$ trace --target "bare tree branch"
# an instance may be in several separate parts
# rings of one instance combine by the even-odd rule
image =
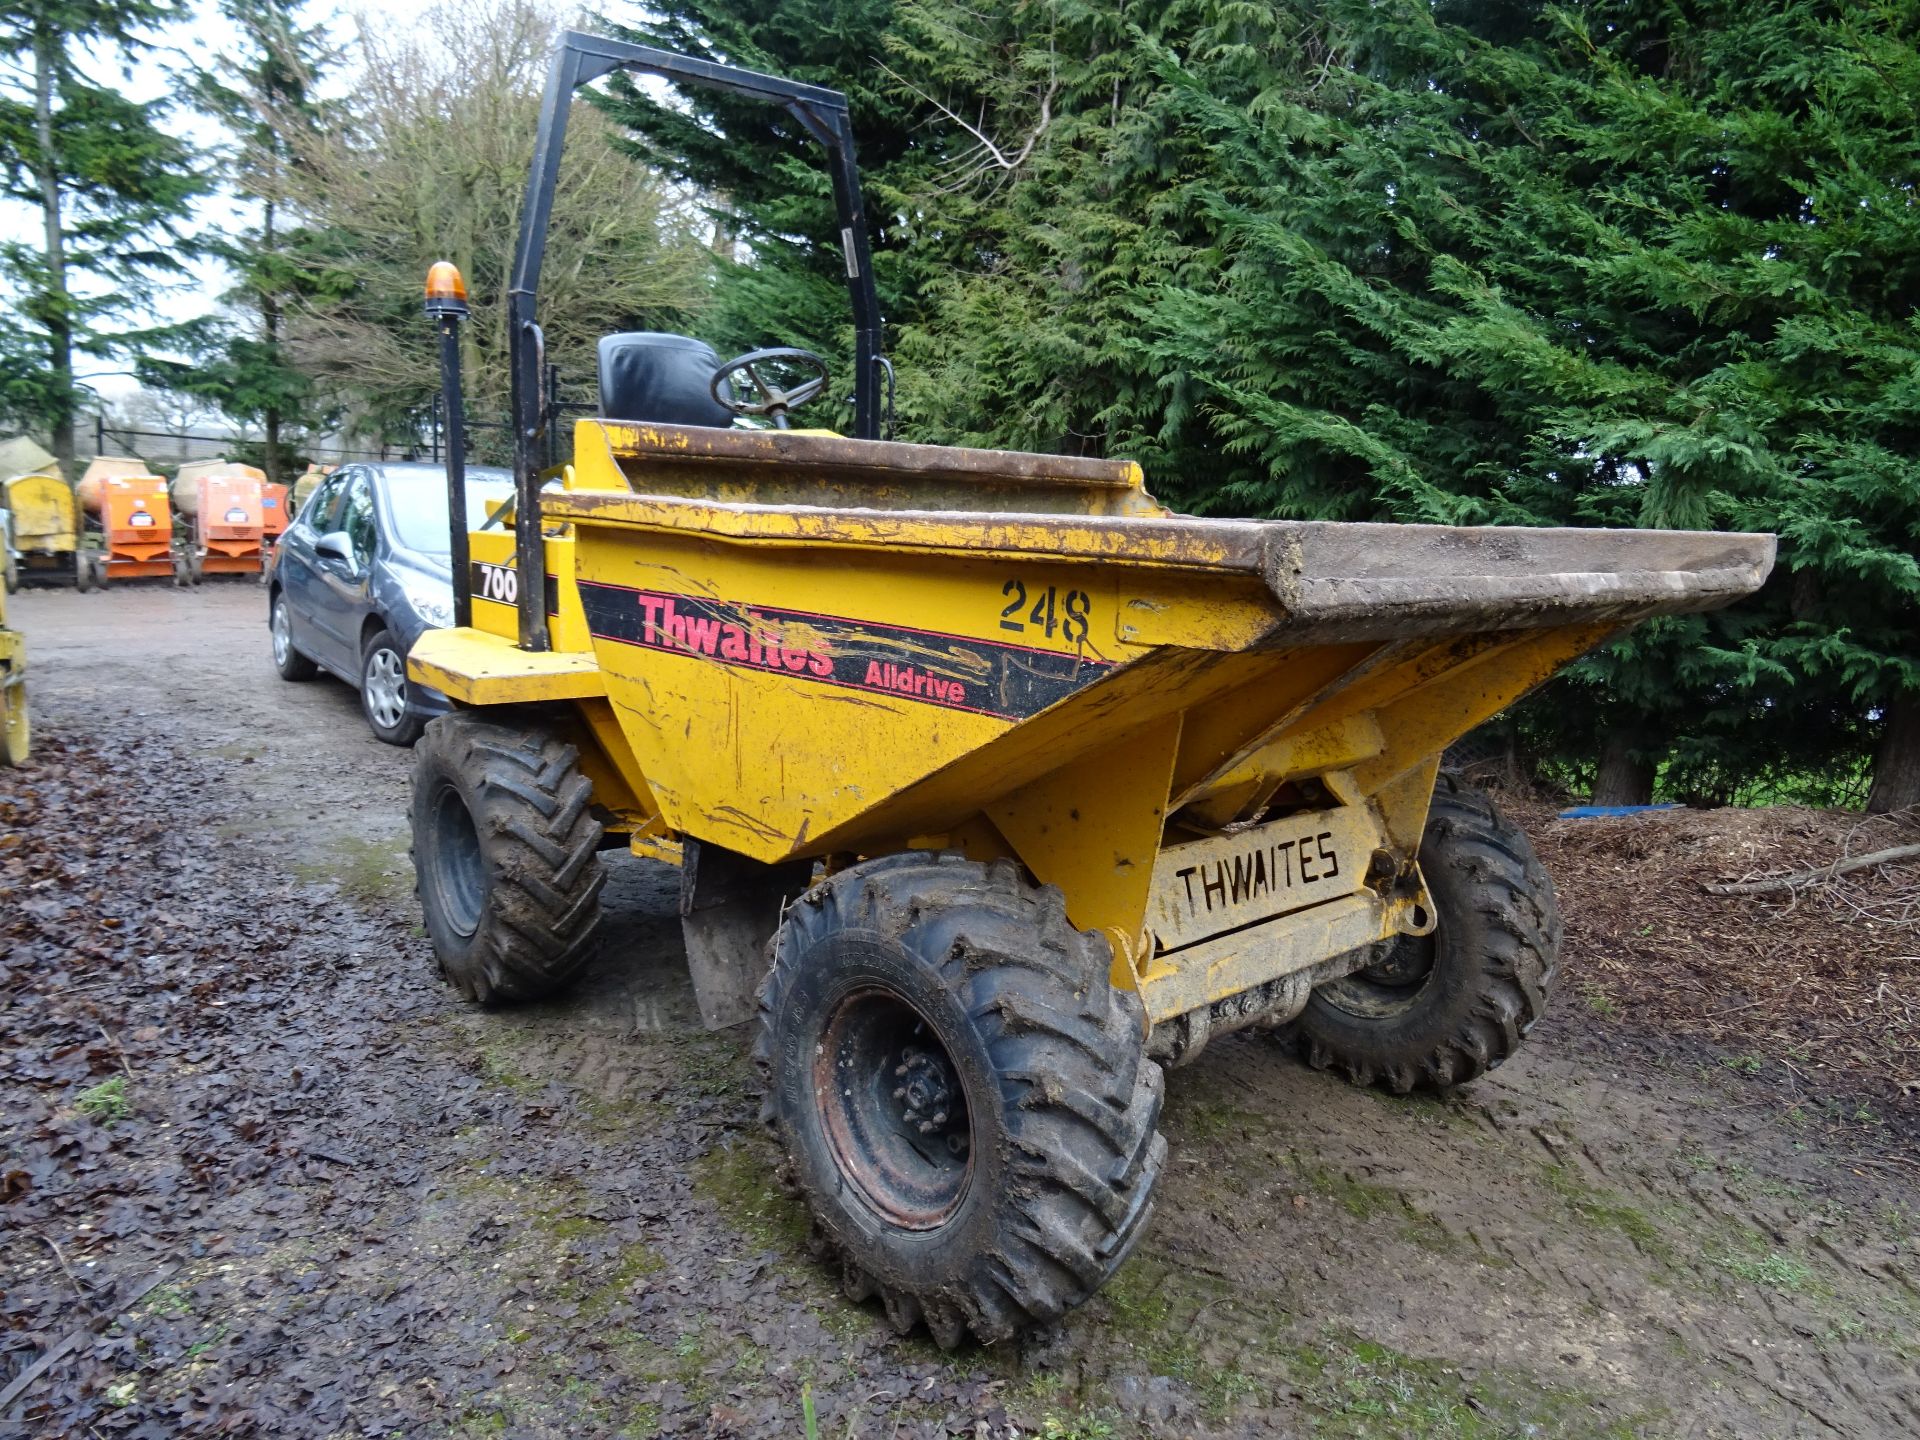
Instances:
[[[883,64],[881,70],[915,95],[933,107],[972,137],[978,143],[962,153],[950,168],[948,174],[962,174],[963,178],[946,188],[957,189],[993,169],[1009,173],[1018,169],[1029,157],[1051,122],[1051,106],[1060,86],[1057,68],[1052,71],[1047,88],[1038,96],[1039,110],[1037,122],[1016,152],[996,143],[985,131],[984,101],[980,125],[970,123],[940,100]]]

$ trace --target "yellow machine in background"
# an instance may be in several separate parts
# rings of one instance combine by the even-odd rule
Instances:
[[[567,984],[595,952],[607,845],[681,866],[680,914],[696,999],[710,1026],[752,1021],[767,1120],[851,1297],[878,1297],[895,1326],[996,1341],[1086,1301],[1124,1261],[1147,1226],[1163,1161],[1162,1074],[1229,1030],[1273,1031],[1310,1063],[1398,1092],[1468,1082],[1514,1054],[1557,982],[1560,927],[1552,885],[1522,833],[1482,795],[1439,774],[1442,751],[1575,658],[1649,616],[1713,609],[1756,589],[1773,564],[1772,536],[1205,520],[1170,513],[1130,462],[911,445],[881,439],[885,367],[846,99],[833,91],[570,33],[551,72],[508,301],[515,384],[516,500],[512,531],[464,529],[458,330],[466,292],[449,264],[429,274],[428,309],[440,325],[457,624],[415,642],[408,675],[454,702],[416,746],[411,841],[426,927],[444,975],[477,1002],[538,998]],[[828,151],[856,333],[854,438],[785,429],[792,410],[830,392],[827,361],[804,350],[758,350],[726,362],[688,336],[616,335],[599,342],[600,418],[577,422],[561,489],[542,490],[544,444],[556,420],[534,308],[545,229],[573,87],[615,69],[661,74],[783,104]]]
[[[284,522],[289,525],[312,493],[336,467],[310,462],[307,469],[293,483]]]
[[[8,478],[0,487],[10,519],[10,545],[18,584],[74,584],[83,591],[95,587],[92,573],[81,548],[80,510],[72,487],[56,474],[33,472]]]

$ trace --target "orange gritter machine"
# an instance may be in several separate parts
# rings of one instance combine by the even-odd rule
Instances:
[[[173,554],[173,523],[167,481],[150,472],[144,461],[123,457],[99,456],[90,462],[75,491],[100,541],[100,549],[89,557],[94,582],[138,578],[166,578],[178,574]]]
[[[262,569],[268,539],[263,499],[267,481],[263,471],[249,465],[221,460],[182,465],[172,485],[175,504],[192,523],[191,572],[196,581],[202,574],[258,574]]]
[[[268,481],[262,487],[263,540],[269,550],[275,545],[290,523],[292,502],[290,485]]]

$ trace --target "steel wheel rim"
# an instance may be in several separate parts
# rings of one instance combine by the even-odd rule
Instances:
[[[452,785],[444,785],[437,793],[433,807],[431,859],[436,893],[449,926],[462,937],[471,937],[478,928],[485,902],[487,878],[477,827],[463,796]]]
[[[972,1129],[966,1091],[949,1054],[931,1024],[903,997],[886,987],[860,988],[840,998],[825,1023],[813,1063],[814,1096],[825,1138],[840,1174],[875,1214],[896,1227],[915,1231],[932,1230],[947,1222],[963,1203],[973,1174]]]
[[[271,630],[273,658],[277,664],[283,666],[287,663],[291,649],[290,630],[284,599],[276,599],[272,612]]]
[[[386,729],[396,728],[405,717],[406,709],[404,672],[398,657],[390,648],[382,647],[369,656],[363,688],[367,697],[369,710],[377,724]]]
[[[1423,936],[1401,935],[1389,944],[1379,959],[1352,974],[1316,987],[1316,992],[1341,1011],[1363,1018],[1388,1018],[1404,1014],[1415,1008],[1432,983],[1439,968],[1440,939],[1438,930]]]

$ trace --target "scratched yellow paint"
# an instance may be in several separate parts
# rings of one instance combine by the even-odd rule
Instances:
[[[469,705],[562,702],[605,695],[605,680],[589,653],[560,651],[541,653],[524,652],[504,637],[475,629],[443,629],[424,632],[408,655],[411,677]]]
[[[516,641],[518,634],[518,618],[513,599],[518,582],[512,531],[495,530],[470,534],[470,561],[475,573],[472,595],[475,628]],[[554,578],[559,602],[558,612],[549,616],[550,641],[555,651],[586,652],[591,649],[576,586],[560,583],[560,577],[571,575],[574,569],[574,540],[568,532],[546,537],[547,573]]]
[[[871,688],[825,684],[811,672],[752,663],[751,636],[748,663],[727,663],[719,656],[609,639],[594,640],[594,653],[634,752],[669,825],[763,860],[788,855],[947,761],[980,748],[1013,725],[1006,719]],[[995,599],[992,572],[913,577],[894,564],[868,563],[826,569],[796,550],[746,552],[681,534],[641,535],[610,527],[581,527],[580,579],[605,585],[645,635],[649,617],[632,591],[661,598],[653,612],[656,636],[691,601],[712,601],[722,619],[811,656],[823,647],[817,617],[848,622],[839,634],[859,636],[862,620],[896,627],[939,617],[934,608],[902,608],[902,595],[922,590],[952,618],[954,639],[907,636],[876,663],[921,671],[938,662],[964,691],[991,683],[985,659],[969,664],[965,640],[998,623],[999,602],[969,624],[954,601]],[[1086,659],[1098,664],[1105,656],[1088,641]]]
[[[30,721],[27,708],[26,658],[24,640],[18,631],[9,628],[7,623],[4,590],[0,588],[0,764],[24,765],[29,757],[30,743]]]
[[[546,497],[546,569],[553,578],[550,654],[517,651],[512,534],[474,534],[474,630],[429,633],[411,656],[412,674],[465,704],[565,704],[602,813],[641,853],[674,860],[687,836],[764,860],[817,855],[834,864],[911,847],[952,846],[982,857],[1007,855],[1064,892],[1070,918],[1112,941],[1114,984],[1141,988],[1155,1020],[1233,994],[1362,943],[1415,930],[1430,913],[1416,852],[1443,747],[1625,624],[1614,620],[1517,630],[1303,641],[1284,600],[1293,542],[1273,528],[1172,518],[1150,498],[1132,464],[1008,457],[1025,478],[995,473],[996,457],[774,432],[699,432],[581,421],[564,490]],[[1166,848],[1228,840],[1269,817],[1341,813],[1340,834],[1366,836],[1348,892],[1167,951],[1148,922]]]

